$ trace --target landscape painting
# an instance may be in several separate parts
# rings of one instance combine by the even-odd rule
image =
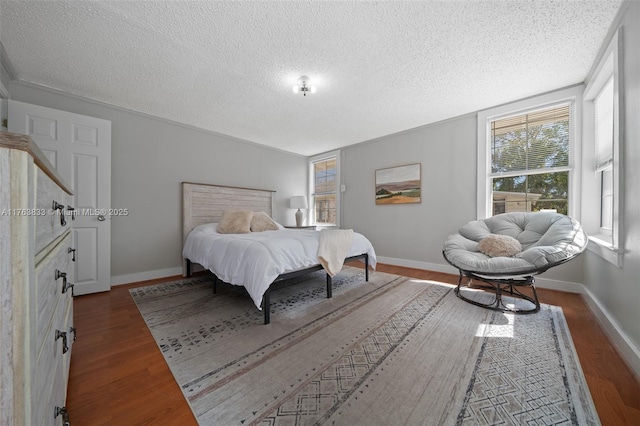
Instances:
[[[375,174],[376,196],[376,204],[390,204],[421,203],[421,163],[408,165],[376,170]]]

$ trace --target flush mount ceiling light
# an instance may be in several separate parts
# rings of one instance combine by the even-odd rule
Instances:
[[[316,93],[316,86],[311,85],[309,76],[302,75],[298,80],[297,84],[293,86],[293,92],[297,94],[298,93],[302,92],[305,97],[307,93]]]

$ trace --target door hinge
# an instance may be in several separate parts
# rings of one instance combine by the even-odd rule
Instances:
[[[8,128],[8,120],[9,119],[5,118],[3,119],[2,120],[2,127],[7,128]]]

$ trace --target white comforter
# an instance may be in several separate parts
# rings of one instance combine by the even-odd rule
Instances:
[[[211,223],[196,227],[188,234],[183,251],[183,257],[201,265],[210,270],[222,281],[232,284],[245,286],[256,306],[260,309],[263,296],[273,281],[281,274],[303,269],[319,264],[317,255],[320,231],[285,229],[244,234],[220,234],[216,232],[217,224]],[[354,232],[352,244],[347,254],[347,257],[368,253],[369,265],[375,270],[376,264],[376,256],[372,245],[368,239],[362,235]]]

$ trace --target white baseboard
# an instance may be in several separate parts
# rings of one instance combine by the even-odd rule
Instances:
[[[436,264],[425,262],[380,256],[377,260],[381,263],[412,268],[452,274],[457,276],[459,273],[458,269],[448,264]],[[536,287],[582,294],[584,293],[584,286],[580,283],[569,282],[544,278],[540,277],[536,277],[535,283]]]
[[[611,341],[614,346],[630,368],[634,371],[636,378],[640,379],[640,350],[624,332],[608,311],[585,286],[583,295],[586,302],[602,327],[605,333]]]
[[[535,287],[540,288],[548,289],[580,294],[584,294],[585,288],[583,284],[579,283],[550,279],[536,276],[535,279]]]
[[[175,267],[173,268],[168,268],[157,270],[143,272],[137,273],[114,276],[111,277],[111,285],[113,286],[126,284],[160,278],[163,278],[178,275],[182,275],[182,267]]]
[[[382,256],[377,256],[377,262],[397,266],[407,267],[417,269],[427,270],[437,272],[448,273],[452,274],[457,275],[459,274],[458,269],[452,266],[443,264],[436,264],[425,262],[419,261],[394,258]]]

